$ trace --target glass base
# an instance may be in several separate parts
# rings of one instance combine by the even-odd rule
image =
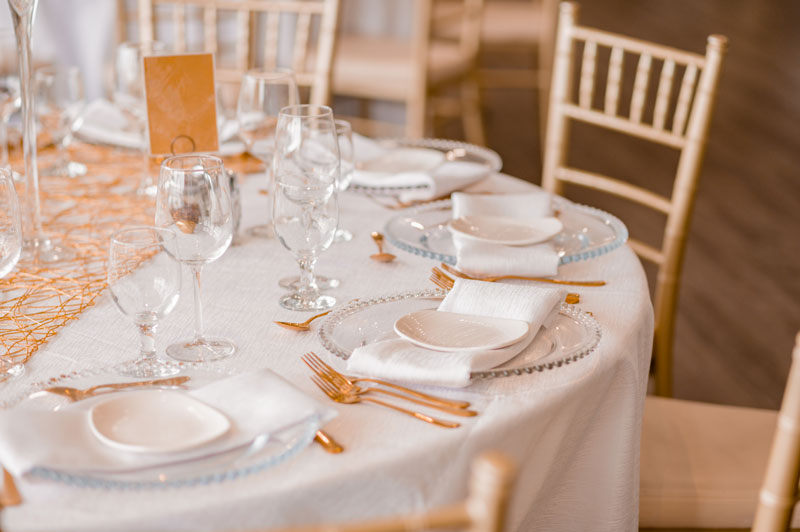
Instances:
[[[61,177],[76,178],[87,174],[87,166],[81,163],[70,161],[63,165],[53,166],[41,170],[41,175],[46,176]]]
[[[336,230],[334,238],[334,242],[350,242],[353,238],[353,234],[350,230],[340,228]]]
[[[341,283],[339,279],[316,275],[315,274],[314,278],[319,289],[322,290],[334,289],[339,287]],[[293,277],[287,277],[280,279],[278,283],[281,288],[297,292],[299,290],[300,282],[300,276],[295,276]]]
[[[0,382],[7,379],[20,376],[24,374],[25,370],[24,364],[20,363],[16,363],[12,361],[0,358]]]
[[[298,294],[289,294],[282,297],[279,301],[280,305],[287,309],[297,311],[317,311],[330,309],[335,305],[336,301],[334,297],[327,295],[320,295],[310,298],[303,298]]]
[[[76,254],[75,250],[66,246],[55,245],[52,240],[46,237],[37,237],[23,242],[23,247],[22,254],[25,259],[38,263],[49,264],[69,261],[75,258]]]
[[[159,359],[142,358],[123,365],[118,370],[119,374],[131,377],[146,378],[155,378],[166,377],[178,374],[180,372],[180,368],[170,365]]]
[[[264,224],[250,227],[245,230],[247,235],[259,238],[273,238],[275,235],[273,228],[271,224]]]
[[[167,355],[174,359],[189,362],[205,362],[223,359],[233,355],[236,351],[236,345],[232,342],[228,340],[220,338],[202,338],[170,345],[166,350]]]

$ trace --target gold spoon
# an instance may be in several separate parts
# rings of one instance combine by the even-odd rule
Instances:
[[[314,320],[318,318],[322,317],[330,313],[332,311],[326,311],[326,312],[313,316],[304,322],[294,323],[296,322],[274,321],[274,323],[280,326],[291,330],[300,331],[308,331],[310,328],[310,323]]]
[[[396,256],[390,253],[383,252],[383,246],[384,238],[382,234],[378,232],[372,232],[371,235],[372,239],[374,240],[378,248],[379,252],[370,256],[370,258],[376,261],[381,262],[390,262],[394,260]]]

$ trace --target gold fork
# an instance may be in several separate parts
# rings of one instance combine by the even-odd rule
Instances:
[[[432,273],[429,279],[430,280],[439,287],[448,290],[453,288],[455,280],[442,271],[435,267],[432,268]],[[565,302],[568,304],[576,304],[580,303],[580,295],[576,293],[568,293],[565,298]]]
[[[532,277],[512,275],[488,276],[483,276],[477,277],[464,273],[445,263],[441,263],[441,267],[452,275],[466,279],[490,282],[495,282],[499,280],[512,279],[533,281],[545,283],[557,284],[575,286],[603,286],[607,283],[604,281],[583,281],[565,280],[537,277]]]
[[[342,375],[337,372],[329,372],[323,367],[315,363],[311,357],[304,356],[303,361],[317,376],[331,383],[345,395],[349,395],[360,396],[371,392],[382,393],[389,396],[405,400],[430,408],[434,408],[453,415],[465,417],[471,417],[477,415],[476,411],[446,406],[426,401],[388,390],[375,387],[369,387],[363,388],[356,385]]]
[[[413,411],[373,398],[344,394],[335,386],[331,383],[313,374],[310,378],[329,398],[336,402],[346,404],[352,404],[362,402],[369,402],[390,408],[406,414],[431,424],[447,428],[458,428],[460,424],[431,417],[421,413]]]
[[[311,359],[326,370],[329,374],[338,376],[353,384],[360,382],[368,382],[396,389],[409,395],[423,399],[431,403],[435,403],[452,408],[466,409],[470,406],[470,402],[442,398],[421,392],[396,384],[383,380],[364,377],[360,377],[350,376],[342,374],[326,363],[317,355],[313,352],[308,352],[303,356]]]

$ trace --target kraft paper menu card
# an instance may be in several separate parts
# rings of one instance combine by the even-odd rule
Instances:
[[[150,151],[152,155],[166,155],[195,152],[218,152],[217,120],[213,54],[208,53],[144,57],[144,72]]]

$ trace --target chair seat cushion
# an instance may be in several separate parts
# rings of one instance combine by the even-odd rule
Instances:
[[[777,411],[718,405],[654,397],[646,397],[641,453],[640,497],[640,528],[747,528],[751,526],[777,420]],[[796,513],[793,525],[800,525],[800,513]]]
[[[415,67],[411,44],[407,41],[389,38],[355,35],[342,35],[338,41],[333,63],[332,89],[335,94],[371,98],[404,101],[411,97],[414,89],[417,70]],[[432,41],[429,46],[427,72],[429,85],[460,77],[470,68],[470,59],[464,56],[456,43],[450,42]]]
[[[481,40],[486,45],[504,46],[509,45],[518,45],[533,46],[537,44],[541,37],[542,13],[532,1],[487,1],[484,6]]]

